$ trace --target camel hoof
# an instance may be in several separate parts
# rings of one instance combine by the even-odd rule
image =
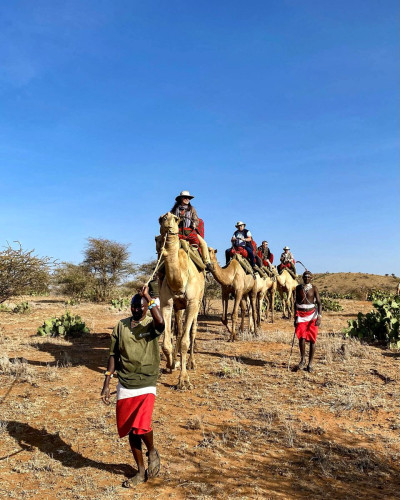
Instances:
[[[190,383],[189,379],[182,379],[184,380],[179,380],[179,381],[176,387],[177,390],[192,390],[193,388],[192,384]]]

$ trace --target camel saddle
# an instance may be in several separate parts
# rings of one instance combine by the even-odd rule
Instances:
[[[198,250],[198,246],[190,245],[188,241],[180,239],[180,247],[187,253],[189,257],[196,266],[197,267],[199,271],[203,271],[207,268],[206,267]]]
[[[180,240],[180,246],[188,255],[199,271],[203,271],[207,268],[203,261],[197,248],[191,245],[185,240]],[[164,268],[165,264],[164,261],[164,257],[162,257],[159,267],[160,272]]]
[[[253,274],[253,270],[248,260],[238,253],[237,253],[233,256],[232,260],[235,259],[237,260],[247,275],[248,274]]]

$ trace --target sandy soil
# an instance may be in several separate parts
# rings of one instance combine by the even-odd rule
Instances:
[[[174,389],[179,373],[166,374],[163,361],[154,416],[155,437],[162,459],[161,475],[134,490],[124,490],[120,485],[124,478],[132,474],[133,463],[127,440],[117,438],[115,423],[114,405],[104,406],[100,399],[111,329],[117,321],[129,314],[114,312],[106,305],[85,304],[68,307],[71,312],[82,316],[92,333],[74,341],[37,337],[35,331],[45,318],[66,312],[61,298],[28,298],[32,309],[27,315],[0,312],[1,363],[0,368],[0,498],[89,499],[142,498],[209,499],[289,499],[306,498],[365,499],[400,498],[400,387],[400,354],[343,339],[340,333],[349,318],[372,309],[371,302],[340,300],[344,311],[324,314],[317,346],[315,373],[287,371],[287,366],[293,332],[292,323],[277,317],[275,324],[265,323],[256,338],[245,332],[237,343],[231,344],[217,314],[220,303],[214,303],[216,316],[200,319],[197,347],[197,369],[190,374],[194,390],[183,392]],[[297,345],[292,360],[292,367],[298,360]],[[24,358],[22,362],[9,362],[10,358]]]

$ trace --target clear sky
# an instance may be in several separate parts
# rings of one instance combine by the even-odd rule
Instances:
[[[129,244],[133,262],[141,263],[155,257],[154,237],[158,232],[158,217],[170,209],[177,194],[185,188],[195,194],[194,205],[205,222],[207,243],[221,252],[228,246],[237,220],[244,220],[259,245],[266,238],[277,258],[285,245],[314,272],[341,271],[400,274],[399,251],[399,124],[398,25],[399,9],[397,0],[258,0],[254,1],[132,0],[25,0],[2,2],[0,13],[0,245],[17,240],[27,249],[65,261],[80,262],[87,237],[102,237]]]

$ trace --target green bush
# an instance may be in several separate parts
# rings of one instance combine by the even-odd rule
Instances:
[[[277,311],[283,311],[283,303],[279,293],[276,290],[275,294],[274,305],[274,310]],[[285,295],[286,297],[286,292]]]
[[[79,305],[81,301],[79,300],[81,299],[71,298],[73,299],[69,299],[64,302],[65,306],[72,306]]]
[[[79,315],[74,316],[67,312],[60,317],[55,317],[45,320],[43,325],[37,329],[37,335],[42,336],[48,336],[55,337],[59,336],[68,337],[78,337],[90,332]]]
[[[343,307],[336,301],[327,297],[321,297],[321,303],[323,312],[324,311],[342,311]]]
[[[374,289],[370,290],[367,295],[367,300],[372,302],[375,301],[389,299],[391,299],[395,296],[386,290]]]
[[[357,337],[365,340],[369,342],[377,342],[385,345],[391,348],[400,348],[400,336],[399,332],[400,316],[400,296],[392,296],[379,300],[373,301],[374,310],[366,314],[358,313],[357,319],[348,321],[348,327],[345,331],[346,335],[352,337]]]
[[[111,302],[111,306],[119,311],[126,310],[130,305],[130,299],[128,298],[118,298],[116,299],[112,299]]]
[[[15,313],[20,314],[24,314],[30,312],[30,307],[28,302],[23,302],[19,304],[13,309],[14,314]]]

